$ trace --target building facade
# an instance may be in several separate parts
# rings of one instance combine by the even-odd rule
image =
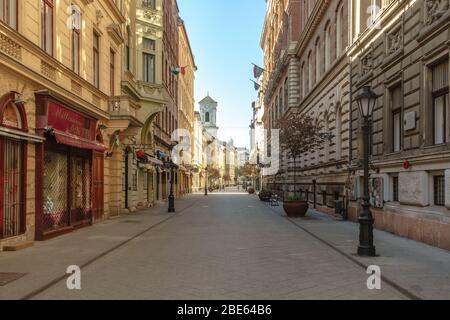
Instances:
[[[406,237],[450,250],[450,135],[449,82],[450,2],[445,0],[433,1],[381,1],[377,12],[369,21],[364,9],[370,5],[367,1],[360,4],[360,11],[354,10],[350,51],[352,74],[352,110],[351,161],[350,171],[353,190],[350,209],[350,217],[355,220],[358,213],[358,199],[360,195],[361,175],[358,162],[361,154],[362,139],[359,128],[359,115],[356,103],[357,96],[363,86],[369,86],[379,96],[372,119],[371,148],[371,158],[372,168],[370,184],[371,201],[376,227]]]
[[[333,135],[317,152],[303,155],[300,164],[295,169],[282,149],[280,155],[280,169],[277,174],[264,177],[264,186],[283,196],[292,195],[293,173],[297,174],[296,190],[309,199],[311,207],[329,213],[344,209],[350,219],[357,220],[362,192],[362,149],[361,120],[357,105],[357,98],[363,86],[370,86],[378,96],[376,108],[372,117],[370,191],[372,208],[377,228],[443,248],[449,249],[449,165],[448,161],[449,143],[448,79],[449,65],[448,37],[450,8],[448,1],[405,0],[368,1],[268,1],[268,9],[261,42],[265,55],[265,80],[262,88],[265,106],[264,125],[267,130],[277,129],[277,119],[292,112],[301,112],[310,116],[322,126],[324,132]],[[267,154],[271,151],[271,142],[269,137]],[[296,4],[298,10],[292,11]]]
[[[195,73],[197,69],[195,62],[188,35],[184,22],[180,19],[178,24],[179,42],[179,65],[180,71],[179,80],[178,107],[179,131],[180,144],[178,148],[179,152],[182,152],[181,162],[180,164],[184,168],[179,173],[180,184],[179,185],[179,194],[186,194],[192,192],[192,175],[191,166],[193,158],[194,134],[194,109],[195,105],[194,92]]]
[[[309,115],[322,126],[324,132],[331,133],[333,138],[315,152],[302,156],[294,169],[292,159],[288,159],[284,150],[280,151],[280,169],[277,174],[265,178],[267,185],[282,197],[292,195],[294,188],[294,172],[296,172],[297,180],[296,190],[308,197],[315,208],[325,211],[334,211],[335,201],[347,199],[346,183],[348,179],[347,166],[349,151],[349,60],[347,56],[347,49],[349,41],[348,14],[348,1],[290,1],[269,7],[274,13],[268,15],[268,24],[272,16],[278,17],[279,22],[272,22],[278,32],[273,31],[263,37],[263,47],[270,52],[271,40],[270,34],[277,36],[276,44],[272,50],[278,59],[267,57],[266,64],[264,102],[266,111],[264,115],[265,126],[270,133],[271,129],[279,129],[276,122],[282,117],[289,116],[289,112],[299,112]]]
[[[123,26],[126,19],[123,3],[111,1],[93,2],[80,1],[66,2],[48,0],[36,1],[21,1],[3,0],[0,25],[1,111],[0,148],[1,162],[0,174],[1,178],[0,245],[19,245],[25,241],[43,240],[102,219],[115,207],[108,202],[111,164],[104,156],[110,138],[105,132],[110,120],[108,109],[111,96],[120,91],[120,77],[122,56]]]

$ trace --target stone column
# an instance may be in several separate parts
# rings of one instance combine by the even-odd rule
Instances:
[[[299,103],[300,99],[300,64],[299,60],[297,56],[293,54],[290,55],[289,63],[288,76],[289,91],[288,107],[297,107]]]

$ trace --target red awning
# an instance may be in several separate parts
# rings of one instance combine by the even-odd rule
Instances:
[[[56,139],[57,143],[62,144],[81,149],[87,149],[102,152],[106,151],[107,148],[102,144],[101,144],[96,141],[92,141],[84,139],[58,130],[53,129],[52,132]]]

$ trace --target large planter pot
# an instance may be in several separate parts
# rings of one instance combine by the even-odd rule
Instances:
[[[306,201],[287,201],[283,203],[284,212],[285,211],[288,217],[296,218],[297,217],[305,217],[307,212],[309,208],[308,202]]]

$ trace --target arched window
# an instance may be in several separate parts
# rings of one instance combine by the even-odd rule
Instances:
[[[308,82],[307,78],[308,76],[307,71],[307,67],[305,62],[303,62],[302,67],[302,96],[303,98],[306,97],[308,89]]]
[[[205,115],[205,122],[208,122],[206,123],[210,122],[210,116],[209,112],[206,112]]]
[[[335,136],[336,144],[335,142],[336,148],[336,160],[340,160],[342,157],[342,109],[340,105],[339,104],[336,110],[336,128]]]
[[[17,103],[16,94],[12,92],[0,97],[0,130],[4,127],[8,131],[8,135],[12,134],[18,138],[11,138],[0,135],[0,230],[0,239],[10,238],[22,234],[26,231],[25,198],[26,200],[26,153],[27,143],[21,139],[20,131],[24,132],[28,131],[25,111],[22,103]]]
[[[344,5],[342,2],[341,5],[340,3],[336,12],[336,41],[337,56],[340,57],[344,50],[347,45],[346,41],[347,37],[346,32],[346,27],[345,18]]]
[[[319,80],[321,76],[322,58],[321,39],[319,38],[317,38],[315,47],[316,53],[316,81],[320,81]]]
[[[324,161],[327,162],[329,161],[330,148],[330,144],[329,140],[327,140],[325,141],[324,150]],[[324,132],[327,133],[330,131],[329,120],[329,116],[327,112],[326,112],[324,116]]]
[[[314,57],[312,51],[310,51],[308,55],[308,91],[311,91],[312,88],[314,83],[315,83],[314,78],[315,69],[314,68]]]
[[[331,33],[331,23],[332,22],[328,21],[325,28],[325,43],[324,47],[325,55],[325,70],[329,70],[331,62],[331,38],[332,40]]]
[[[289,106],[289,87],[288,78],[286,78],[284,84],[284,102],[285,108],[286,110]]]

